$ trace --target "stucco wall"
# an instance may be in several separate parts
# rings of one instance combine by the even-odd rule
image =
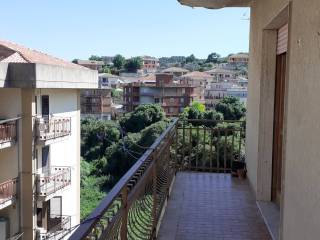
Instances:
[[[78,139],[79,138],[80,130],[79,126],[80,118],[78,104],[78,90],[48,89],[40,89],[35,91],[38,97],[38,113],[41,113],[40,98],[41,95],[49,95],[49,113],[56,117],[71,117],[71,135],[60,141],[50,144],[49,161],[51,166],[66,166],[71,167],[71,186],[67,187],[65,191],[62,192],[62,215],[72,216],[72,226],[73,226],[79,223],[80,202],[79,204],[80,194],[79,190],[80,180],[79,172],[80,162],[80,156],[79,152],[80,147]],[[41,165],[41,147],[38,147],[38,166]]]
[[[320,85],[319,80],[320,70],[319,66],[320,62],[320,10],[320,1],[316,0],[303,1],[299,0],[292,0],[292,18],[289,35],[287,93],[287,102],[285,123],[284,178],[283,191],[284,191],[282,215],[282,239],[319,239],[320,233],[319,225],[320,221],[320,149],[319,145],[320,127],[320,118],[319,97]],[[251,14],[250,56],[248,98],[247,133],[247,158],[249,179],[255,190],[257,190],[257,163],[265,159],[258,159],[259,119],[259,110],[261,102],[266,99],[260,99],[260,79],[263,62],[262,49],[262,31],[289,1],[285,0],[273,0],[263,1],[253,2]],[[266,134],[261,130],[259,134]]]

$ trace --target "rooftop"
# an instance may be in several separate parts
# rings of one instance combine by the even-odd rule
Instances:
[[[181,77],[185,78],[199,79],[203,79],[212,78],[211,75],[206,72],[194,71],[195,72],[191,72],[186,74]]]
[[[104,64],[104,62],[102,61],[86,60],[77,60],[77,63],[80,65],[96,65],[103,66]]]
[[[177,67],[171,67],[166,69],[165,69],[161,72],[168,73],[176,73],[191,72],[188,70],[183,68]]]
[[[18,44],[3,40],[0,40],[0,62],[11,63],[35,63],[53,65],[73,68],[82,69],[83,69],[83,67],[73,63],[54,57],[36,50],[31,49]]]
[[[203,7],[211,9],[218,9],[228,7],[248,7],[251,0],[178,0],[182,5],[186,5],[192,7]]]

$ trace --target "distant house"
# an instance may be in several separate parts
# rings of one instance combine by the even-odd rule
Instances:
[[[113,65],[113,61],[115,57],[113,56],[102,56],[101,58],[104,63],[104,65]]]
[[[99,87],[102,88],[108,87],[111,88],[115,88],[119,87],[119,85],[123,83],[119,76],[114,75],[107,73],[102,73],[100,74],[99,75]]]
[[[158,69],[160,66],[159,59],[158,59],[154,57],[146,56],[142,56],[141,59],[142,57],[143,65],[143,69],[145,73],[155,73]]]
[[[97,70],[97,71],[101,72],[103,67],[106,64],[102,61],[85,60],[76,60],[76,64],[86,67],[93,70]]]
[[[228,62],[231,63],[247,64],[248,64],[249,60],[249,55],[245,53],[238,53],[240,54],[235,54],[228,57]]]
[[[160,104],[165,112],[167,116],[177,116],[183,111],[185,107],[189,106],[193,101],[198,101],[199,97],[196,90],[197,88],[193,86],[186,84],[174,83],[172,74],[161,73],[156,75],[156,82],[152,84],[146,84],[142,82],[137,82],[128,84],[124,86],[123,100],[124,104],[124,111],[129,112],[133,111],[136,107],[142,104]]]
[[[175,77],[181,77],[181,76],[186,74],[190,72],[189,70],[183,68],[177,67],[169,67],[171,68],[164,69],[162,72],[164,73],[171,74]]]
[[[230,79],[235,79],[237,76],[237,72],[232,70],[221,68],[215,68],[213,69],[205,72],[214,78],[213,79],[213,80],[218,81],[222,81]]]

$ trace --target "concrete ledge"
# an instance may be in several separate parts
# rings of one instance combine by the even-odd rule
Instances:
[[[249,7],[252,0],[177,0],[183,5],[184,5],[192,7],[202,7],[212,9],[218,9],[228,7]]]
[[[257,201],[257,205],[259,209],[265,223],[273,240],[278,240],[279,238],[279,234],[280,214],[280,210],[278,206],[274,203],[273,202]]]
[[[81,89],[87,89],[98,88],[98,72],[88,69],[78,69],[59,66],[42,64],[28,63],[9,63],[9,76],[8,87],[19,88],[48,88]]]
[[[0,141],[0,149],[8,148],[13,146],[15,143],[15,141],[8,141],[10,142],[5,142],[1,143]]]

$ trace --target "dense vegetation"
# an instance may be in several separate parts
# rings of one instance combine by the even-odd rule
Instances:
[[[108,192],[114,185],[129,169],[143,153],[166,128],[169,122],[165,117],[164,113],[161,107],[157,105],[144,105],[139,107],[133,112],[127,115],[118,122],[113,122],[90,119],[81,121],[81,153],[82,157],[81,164],[81,217],[84,218],[96,207],[99,202]]]
[[[99,202],[123,175],[124,175],[143,153],[167,127],[170,121],[166,119],[162,108],[158,105],[143,105],[138,107],[135,111],[123,117],[117,122],[104,121],[91,119],[82,121],[81,126],[81,153],[82,157],[81,164],[81,217],[84,218],[96,207]],[[217,105],[215,110],[206,110],[204,105],[195,102],[180,115],[181,119],[216,120],[207,122],[191,123],[200,127],[212,127],[225,128],[236,127],[240,124],[222,123],[218,121],[223,120],[239,120],[244,118],[245,114],[245,107],[237,98],[229,97],[224,99]],[[197,138],[195,131],[192,136],[195,150],[198,151],[199,139],[203,139],[203,137]],[[220,141],[216,137],[215,141]],[[228,138],[228,142],[232,141]],[[219,151],[223,151],[222,147]],[[204,150],[209,151],[210,149]]]

